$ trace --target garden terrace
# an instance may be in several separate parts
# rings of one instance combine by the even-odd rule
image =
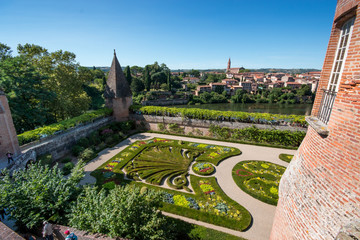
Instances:
[[[305,120],[305,116],[295,115],[285,115],[265,113],[252,113],[244,112],[224,111],[220,111],[194,108],[190,109],[186,108],[175,108],[152,106],[130,106],[133,113],[145,115],[167,116],[170,117],[180,117],[189,119],[210,120],[220,121],[241,122],[258,124],[281,125],[286,125],[306,127],[307,124]]]
[[[92,122],[96,119],[112,115],[112,110],[107,108],[99,109],[100,110],[91,111],[77,117],[69,119],[56,123],[50,125],[37,128],[33,130],[27,131],[17,136],[20,146],[30,142],[38,140],[42,138],[57,134],[81,124]]]

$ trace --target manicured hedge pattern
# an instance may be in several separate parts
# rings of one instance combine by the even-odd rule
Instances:
[[[30,142],[38,140],[42,137],[50,136],[53,135],[58,132],[66,130],[82,123],[92,122],[94,120],[100,117],[110,116],[112,114],[112,110],[111,109],[103,108],[105,109],[101,109],[89,112],[86,113],[77,117],[69,119],[56,123],[29,131],[23,133],[18,135],[18,140],[20,145],[23,145]]]
[[[204,162],[197,162],[192,165],[192,169],[194,172],[195,173],[199,175],[204,175],[204,176],[212,174],[215,170],[214,166],[210,163]]]
[[[232,171],[233,178],[236,183],[242,190],[255,198],[259,200],[273,205],[277,205],[278,197],[278,188],[280,180],[286,168],[282,166],[268,162],[262,161],[242,161],[235,165]]]
[[[131,106],[132,111],[138,114],[150,115],[163,116],[176,117],[180,117],[192,119],[206,120],[227,121],[238,122],[255,123],[276,125],[283,124],[289,124],[295,126],[301,126],[305,127],[307,124],[305,120],[305,116],[299,115],[285,115],[265,113],[253,113],[245,112],[225,111],[209,110],[205,109],[189,108],[176,108],[153,106]]]
[[[142,141],[137,141],[129,146],[99,167],[104,171],[118,171],[125,170],[128,178],[136,180],[145,179],[148,183],[159,184],[166,178],[166,183],[171,187],[175,189],[184,189],[188,191],[192,191],[188,187],[188,181],[186,177],[189,165],[196,156],[196,161],[202,162],[200,161],[210,162],[216,165],[221,161],[228,157],[241,154],[240,149],[214,145],[165,139],[155,138],[154,139]],[[188,163],[181,169],[181,165],[176,167],[170,162],[177,159]],[[173,151],[169,150],[170,146]]]

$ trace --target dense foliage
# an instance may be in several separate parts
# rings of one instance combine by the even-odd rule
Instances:
[[[82,67],[77,63],[75,54],[67,51],[58,50],[54,52],[50,52],[46,49],[38,45],[30,44],[18,45],[17,49],[18,55],[12,56],[10,48],[4,44],[0,44],[0,51],[5,56],[0,58],[0,88],[4,89],[7,96],[14,121],[15,127],[18,133],[33,129],[40,126],[47,125],[69,118],[77,116],[90,109],[97,109],[103,106],[104,102],[102,95],[105,81],[105,73],[101,70]]]
[[[42,127],[29,131],[23,133],[18,135],[19,144],[22,145],[39,139],[42,137],[44,137],[52,135],[57,132],[66,130],[75,126],[79,124],[84,123],[90,122],[100,117],[109,116],[112,112],[112,110],[106,108],[88,112],[79,116],[46,126]]]
[[[151,115],[163,116],[176,117],[180,117],[184,118],[206,120],[227,121],[238,122],[257,123],[277,125],[282,124],[289,124],[293,125],[306,126],[305,116],[295,115],[285,115],[265,113],[251,113],[245,112],[223,111],[212,110],[192,108],[172,108],[168,107],[148,106],[132,106],[131,109],[138,114]]]
[[[82,195],[78,198],[77,202],[71,210],[69,217],[70,225],[78,229],[90,231],[96,233],[102,233],[114,237],[120,236],[131,239],[174,239],[171,233],[174,227],[167,222],[164,216],[157,210],[161,204],[161,193],[149,190],[141,192],[139,188],[130,186],[124,187],[116,187],[108,192],[104,189],[99,191],[95,188],[87,187]]]
[[[216,138],[221,139],[241,141],[259,143],[265,143],[277,145],[297,147],[301,144],[307,132],[299,131],[280,130],[272,129],[271,130],[265,129],[260,129],[255,127],[255,126],[247,128],[237,129],[233,129],[225,127],[221,127],[216,125],[211,125],[209,130],[212,136]]]
[[[77,186],[83,176],[83,164],[80,162],[72,169],[71,174],[68,178],[64,178],[62,171],[56,167],[52,168],[44,167],[39,164],[31,165],[28,169],[16,171],[11,176],[7,171],[0,182],[0,205],[10,213],[10,218],[16,220],[17,226],[25,226],[28,228],[35,228],[41,226],[42,221],[50,219],[54,221],[60,222],[64,221],[64,216],[70,212],[72,201],[76,200],[80,190]]]

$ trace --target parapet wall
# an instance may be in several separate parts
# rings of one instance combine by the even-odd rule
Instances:
[[[240,128],[245,128],[254,126],[260,129],[274,129],[281,130],[298,131],[302,131],[306,132],[308,128],[299,127],[295,127],[287,125],[274,125],[258,124],[250,123],[234,122],[222,121],[204,120],[190,119],[186,119],[179,117],[154,116],[152,115],[139,115],[133,114],[129,116],[133,120],[140,122],[142,121],[147,123],[151,130],[159,130],[155,128],[156,124],[160,123],[167,124],[177,124],[182,127],[193,128],[203,128],[208,129],[212,125],[216,125],[222,127],[226,127],[234,129]]]
[[[91,132],[109,124],[114,121],[114,117],[106,117],[95,120],[94,122],[72,128],[61,134],[50,137],[24,145],[20,147],[23,153],[29,150],[34,150],[37,156],[50,153],[55,160],[60,158],[64,156],[74,145],[78,140],[89,135]]]

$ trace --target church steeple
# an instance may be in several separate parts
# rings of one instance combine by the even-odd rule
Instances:
[[[116,55],[115,48],[114,51],[114,55],[113,59],[109,73],[105,90],[104,94],[105,98],[117,98],[130,97],[132,94],[129,86]]]
[[[227,67],[227,71],[225,72],[229,72],[231,67],[231,61],[229,56],[229,58]]]

